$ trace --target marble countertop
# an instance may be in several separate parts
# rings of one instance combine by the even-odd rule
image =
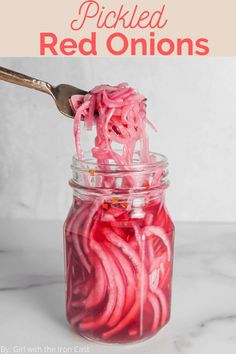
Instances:
[[[179,223],[176,227],[175,256],[171,322],[152,339],[142,343],[133,345],[107,346],[86,341],[75,334],[71,331],[65,320],[64,303],[63,256],[62,222],[54,221],[19,221],[1,220],[0,225],[0,353],[27,353],[31,352],[42,353],[94,353],[98,354],[117,353],[180,354],[236,354],[236,224],[190,223]]]

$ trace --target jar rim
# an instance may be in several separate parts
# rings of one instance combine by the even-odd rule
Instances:
[[[139,163],[139,153],[137,152],[134,153],[134,162],[131,164],[127,164],[105,163],[100,163],[98,164],[97,160],[93,157],[89,151],[85,151],[83,154],[83,158],[81,159],[78,158],[77,154],[74,154],[72,160],[72,167],[73,171],[75,169],[81,171],[87,171],[92,170],[96,173],[109,173],[134,172],[138,172],[144,170],[154,170],[161,167],[163,168],[167,167],[168,163],[166,156],[160,153],[150,152],[150,156],[153,157],[152,161],[145,163]],[[120,152],[120,150],[115,150],[115,152]],[[110,167],[109,171],[105,168]]]

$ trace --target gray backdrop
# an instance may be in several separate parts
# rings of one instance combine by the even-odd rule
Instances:
[[[170,163],[170,175],[171,185],[167,193],[167,204],[173,219],[180,221],[236,221],[236,169],[235,165],[236,141],[236,58],[152,58],[110,59],[24,58],[1,58],[1,65],[55,83],[71,83],[85,89],[89,89],[98,84],[105,83],[115,84],[126,81],[148,97],[148,118],[158,126],[158,134],[150,133],[151,149],[167,155]],[[74,152],[72,121],[59,115],[50,96],[2,82],[0,84],[0,218],[31,218],[64,219],[71,202],[72,193],[67,183],[71,174],[70,167],[71,157]]]

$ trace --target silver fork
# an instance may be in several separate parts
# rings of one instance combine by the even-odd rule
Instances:
[[[69,101],[69,98],[74,95],[84,95],[88,93],[88,92],[73,86],[66,84],[62,84],[54,86],[47,82],[25,75],[11,70],[6,68],[0,67],[0,80],[2,80],[18,85],[37,90],[49,94],[53,98],[58,109],[61,113],[70,118],[74,118],[74,113],[71,108]]]

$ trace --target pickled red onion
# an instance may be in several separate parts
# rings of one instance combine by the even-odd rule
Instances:
[[[128,167],[134,163],[134,154],[139,142],[139,163],[145,165],[155,162],[155,156],[150,154],[148,137],[146,133],[146,123],[156,130],[146,116],[146,99],[126,84],[120,84],[116,86],[102,85],[96,87],[84,96],[72,96],[70,102],[75,113],[74,130],[76,149],[79,160],[83,160],[83,150],[81,146],[81,123],[88,130],[95,128],[96,134],[92,155],[97,163],[98,168],[102,165],[104,171],[111,171],[110,164],[115,164],[117,170],[125,171],[126,175],[122,179],[121,188],[131,189],[124,208],[119,201],[106,201],[104,197],[96,197],[83,208],[83,202],[79,213],[74,215],[68,222],[66,233],[70,236],[66,239],[71,244],[78,259],[84,275],[90,281],[76,284],[73,288],[73,296],[78,296],[72,303],[71,324],[85,334],[95,334],[106,340],[110,338],[122,335],[125,331],[131,335],[142,338],[145,330],[156,331],[167,322],[169,311],[168,289],[171,273],[171,260],[172,246],[166,229],[157,220],[163,208],[163,197],[160,201],[159,206],[145,210],[146,206],[149,202],[149,196],[148,192],[140,208],[145,216],[141,219],[129,212],[129,207],[133,202],[132,188],[141,186],[148,189],[152,185],[158,185],[164,175],[164,168],[157,166],[152,174],[149,183],[150,172],[146,171],[131,177]],[[73,260],[70,255],[68,260],[69,304],[71,304],[72,284],[72,269],[71,264]],[[102,187],[113,189],[115,185],[113,177],[107,176],[105,172],[102,176]],[[83,176],[85,187],[91,187],[89,174]],[[113,142],[122,145],[121,153],[114,150]],[[151,315],[148,324],[144,317],[147,313]],[[164,223],[168,223],[166,213],[163,212]],[[96,171],[92,170],[91,176],[96,176]],[[75,313],[78,308],[79,314]]]
[[[145,127],[147,123],[154,128],[152,124],[146,117],[146,98],[135,91],[135,90],[124,83],[116,86],[103,85],[96,87],[84,96],[80,95],[72,96],[70,100],[71,106],[75,113],[74,124],[74,133],[77,153],[80,160],[83,154],[80,143],[80,122],[84,121],[85,127],[90,130],[94,125],[97,130],[97,137],[95,140],[95,148],[93,152],[95,158],[99,157],[100,163],[106,163],[107,160],[111,160],[120,165],[127,165],[132,163],[133,159],[133,153],[137,142],[140,141],[141,146],[140,153],[141,163],[149,162],[150,158],[148,144],[148,140]],[[119,156],[115,154],[110,144],[115,141],[123,144],[123,153]]]

